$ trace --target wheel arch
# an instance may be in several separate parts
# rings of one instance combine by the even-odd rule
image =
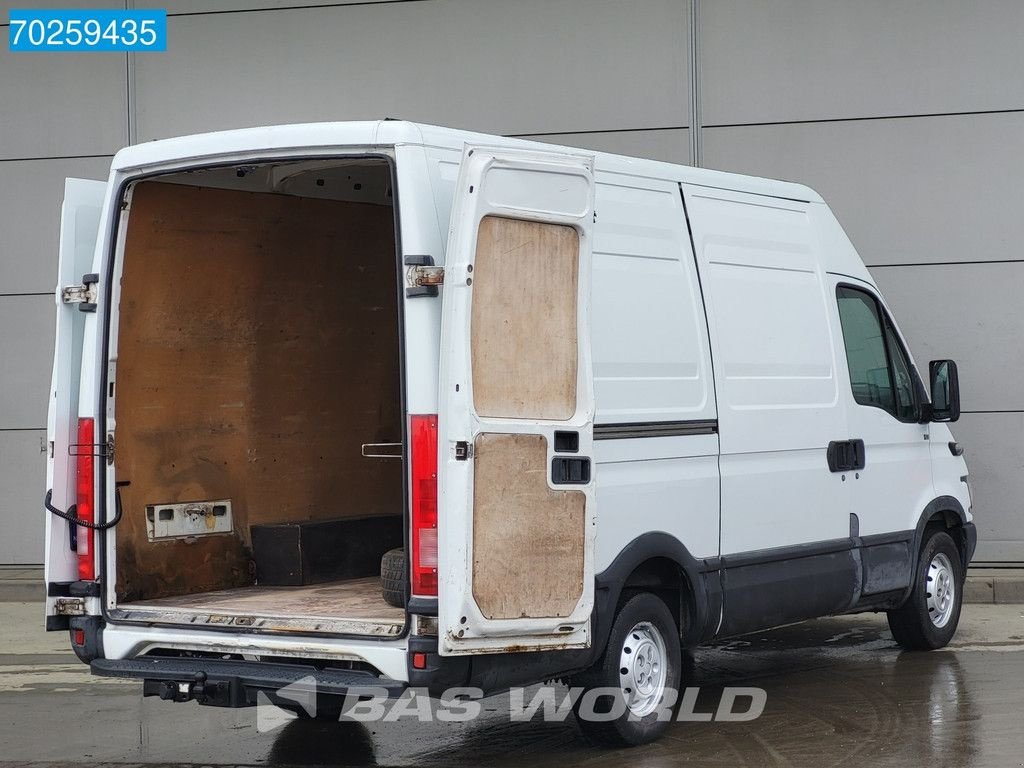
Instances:
[[[943,530],[950,534],[958,548],[961,556],[961,563],[965,574],[976,544],[976,534],[973,523],[969,521],[966,512],[958,499],[952,496],[945,495],[937,497],[928,503],[920,515],[914,532],[913,547],[914,568],[913,573],[917,573],[921,551],[928,530],[933,529]],[[913,585],[913,581],[905,594],[904,600],[910,595]]]
[[[681,630],[681,642],[684,647],[696,645],[705,637],[710,609],[705,564],[694,557],[676,537],[664,532],[647,532],[626,544],[609,566],[596,575],[594,649],[596,657],[604,650],[623,592],[629,590],[651,591],[663,597],[670,593],[678,593],[678,600],[666,601]]]

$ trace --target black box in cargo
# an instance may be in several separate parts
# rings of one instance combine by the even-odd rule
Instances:
[[[255,525],[250,528],[258,584],[265,586],[297,586],[379,575],[381,557],[388,550],[403,546],[403,526],[401,516],[378,516],[321,521]]]

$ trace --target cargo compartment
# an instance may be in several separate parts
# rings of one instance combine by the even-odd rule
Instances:
[[[115,475],[124,518],[116,529],[116,619],[243,626],[258,629],[394,636],[402,633],[406,614],[383,600],[378,576],[382,552],[403,545],[405,504],[399,286],[390,163],[380,157],[200,169],[138,181],[130,189],[128,218],[114,272],[120,271],[120,295],[111,317],[111,367],[107,386],[115,421]]]

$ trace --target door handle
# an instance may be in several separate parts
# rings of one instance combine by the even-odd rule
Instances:
[[[827,458],[830,471],[834,473],[861,470],[865,468],[865,447],[863,439],[851,439],[842,441],[830,441],[827,450]]]
[[[551,467],[552,483],[557,485],[580,484],[584,485],[589,483],[591,478],[591,461],[589,457],[567,457],[557,456],[552,459]]]
[[[405,444],[399,442],[391,443],[372,443],[362,444],[361,449],[361,456],[368,458],[402,458],[402,452]]]

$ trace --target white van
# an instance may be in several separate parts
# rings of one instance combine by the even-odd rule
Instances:
[[[805,186],[396,121],[260,127],[153,142],[119,151],[107,182],[68,180],[63,208],[47,488],[47,628],[70,631],[74,651],[100,675],[143,679],[145,695],[219,706],[252,706],[258,695],[312,675],[324,700],[361,686],[500,689],[554,678],[619,690],[627,706],[609,723],[580,722],[598,741],[640,744],[667,726],[656,714],[665,691],[681,687],[681,649],[815,616],[886,610],[895,639],[909,649],[941,648],[956,632],[965,571],[976,545],[965,461],[946,424],[959,416],[958,372],[953,361],[932,361],[926,387],[874,282],[827,205]]]

